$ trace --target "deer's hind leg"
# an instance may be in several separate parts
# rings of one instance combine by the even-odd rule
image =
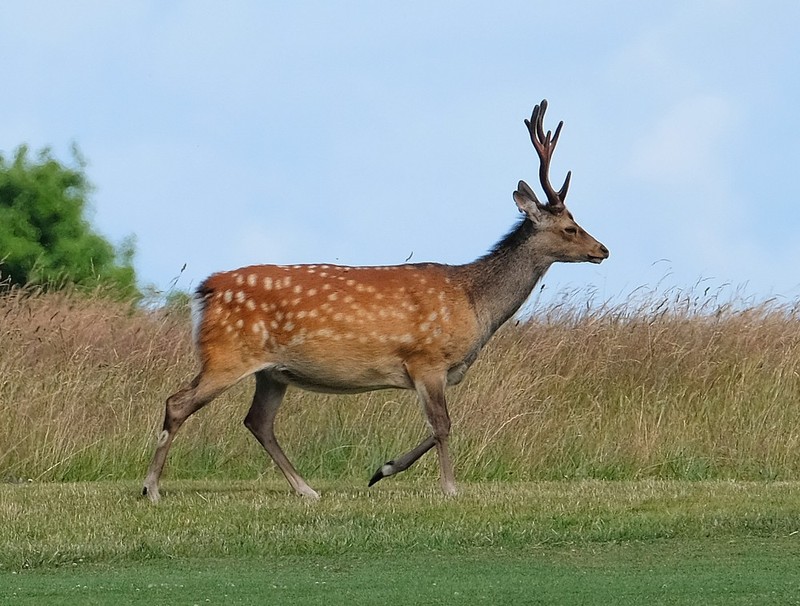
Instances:
[[[176,433],[188,417],[199,410],[232,385],[240,378],[210,373],[201,371],[188,386],[181,389],[170,396],[166,401],[164,422],[162,431],[158,439],[157,446],[143,485],[142,495],[148,497],[154,503],[160,501],[159,480],[170,448]]]
[[[279,382],[270,377],[267,371],[258,371],[256,375],[256,388],[252,404],[244,421],[245,425],[264,448],[281,471],[291,486],[298,494],[313,499],[319,499],[319,494],[307,484],[303,477],[299,474],[286,456],[276,438],[274,431],[274,421],[287,388],[285,384]]]

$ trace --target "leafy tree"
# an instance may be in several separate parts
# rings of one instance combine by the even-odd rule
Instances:
[[[85,174],[86,163],[75,146],[72,150],[72,165],[68,166],[56,161],[48,147],[39,152],[35,160],[30,159],[27,146],[20,146],[10,162],[0,155],[0,278],[3,282],[20,285],[33,284],[50,286],[69,284],[110,287],[120,296],[133,296],[137,294],[133,264],[134,242],[130,237],[117,249],[93,230],[87,218],[88,200],[92,188]]]

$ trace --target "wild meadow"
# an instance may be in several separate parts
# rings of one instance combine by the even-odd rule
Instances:
[[[527,481],[573,479],[671,479],[800,480],[800,327],[798,306],[723,301],[706,294],[672,291],[640,294],[621,305],[581,308],[579,295],[535,310],[526,320],[507,325],[494,337],[462,383],[447,392],[453,423],[452,446],[457,479],[472,481]],[[195,374],[188,311],[179,305],[150,309],[89,294],[17,289],[0,298],[0,479],[8,482],[142,479],[161,425],[164,399]],[[376,467],[419,441],[426,430],[414,393],[389,390],[344,397],[289,390],[275,429],[290,458],[309,480],[367,480]],[[192,417],[177,436],[163,479],[248,479],[279,474],[242,423],[252,395],[252,379],[245,380]],[[405,475],[435,478],[435,457],[429,456]]]

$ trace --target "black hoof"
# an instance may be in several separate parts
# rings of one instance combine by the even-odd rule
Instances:
[[[370,487],[385,477],[392,474],[385,474],[384,469],[388,466],[393,466],[395,461],[389,461],[382,466],[378,468],[378,469],[371,478],[367,486]]]

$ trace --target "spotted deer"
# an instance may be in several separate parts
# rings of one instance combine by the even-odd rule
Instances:
[[[564,122],[545,134],[542,121],[548,104],[543,100],[525,122],[539,159],[539,178],[548,203],[542,203],[523,180],[512,196],[523,217],[486,255],[462,266],[426,263],[368,267],[351,267],[327,264],[282,266],[260,265],[214,274],[199,286],[195,295],[194,336],[201,369],[189,385],[167,398],[163,427],[142,490],[153,502],[159,501],[159,479],[174,436],[187,418],[241,379],[255,374],[255,393],[244,423],[265,449],[295,491],[304,497],[319,498],[284,454],[274,432],[274,421],[288,386],[328,393],[354,393],[388,388],[415,389],[431,433],[414,448],[379,467],[368,485],[407,469],[434,446],[438,456],[441,489],[447,496],[457,493],[448,445],[451,424],[445,400],[445,388],[461,381],[490,337],[521,307],[552,262],[601,262],[609,256],[608,249],[581,228],[564,205],[571,173],[558,191],[550,183],[548,168]]]

